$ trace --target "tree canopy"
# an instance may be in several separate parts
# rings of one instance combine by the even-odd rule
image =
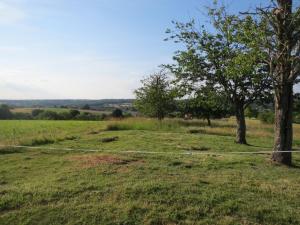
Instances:
[[[246,144],[246,127],[244,115],[245,108],[257,99],[261,99],[268,98],[271,92],[272,82],[267,72],[268,68],[264,61],[265,53],[260,50],[253,42],[256,36],[261,34],[256,22],[249,16],[241,18],[240,16],[228,14],[224,7],[219,7],[215,4],[215,8],[208,9],[208,14],[215,29],[211,33],[203,25],[198,30],[194,21],[187,23],[174,22],[175,26],[175,30],[168,30],[167,33],[171,36],[166,40],[170,39],[184,44],[186,49],[177,51],[174,57],[175,64],[167,66],[175,75],[178,82],[187,87],[187,91],[191,93],[196,91],[204,85],[225,93],[228,98],[234,106],[237,120],[237,143]]]
[[[140,88],[135,91],[136,99],[134,104],[137,109],[144,114],[152,117],[156,117],[157,119],[162,120],[170,112],[171,112],[174,107],[174,103],[175,93],[170,82],[166,73],[162,70],[158,72],[151,75],[145,79],[141,81],[142,85]]]

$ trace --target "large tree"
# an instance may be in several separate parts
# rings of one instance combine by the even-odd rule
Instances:
[[[247,144],[246,137],[246,124],[244,112],[245,108],[250,104],[260,98],[262,99],[270,94],[271,81],[266,72],[266,65],[263,61],[264,53],[252,43],[256,36],[255,31],[258,31],[255,21],[249,16],[242,19],[238,16],[226,13],[225,7],[216,7],[208,10],[215,31],[210,32],[203,26],[199,29],[197,29],[194,21],[187,23],[183,23],[175,22],[175,31],[168,30],[167,33],[170,33],[170,38],[185,45],[187,49],[178,51],[174,57],[175,64],[168,66],[176,76],[177,81],[194,87],[192,91],[207,84],[217,90],[224,92],[234,106],[237,125],[236,142],[242,144]]]
[[[135,107],[142,113],[148,116],[155,117],[160,121],[170,112],[171,112],[174,106],[174,101],[175,93],[173,89],[166,73],[162,70],[158,72],[151,75],[145,79],[141,81],[142,85],[140,88],[135,91],[136,99],[134,103]]]
[[[264,32],[265,35],[259,40],[257,45],[262,47],[268,55],[267,60],[270,69],[270,73],[274,86],[274,90],[275,94],[274,98],[275,104],[275,129],[274,152],[272,156],[273,160],[282,164],[291,165],[292,159],[292,150],[293,132],[292,123],[293,101],[293,87],[300,73],[300,10],[299,6],[293,8],[293,0],[277,0],[276,2],[272,0],[272,6],[258,9],[258,13],[261,17],[259,18],[266,24]]]

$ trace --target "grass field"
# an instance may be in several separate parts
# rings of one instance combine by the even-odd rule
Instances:
[[[161,124],[150,119],[129,119],[122,121],[88,122],[70,121],[0,121],[0,145],[22,145],[38,147],[43,149],[11,148],[1,148],[0,153],[0,224],[171,224],[300,224],[300,154],[294,154],[293,167],[289,168],[271,163],[268,154],[251,155],[247,154],[230,154],[230,152],[244,152],[271,151],[273,136],[273,126],[263,124],[255,120],[248,120],[248,146],[234,144],[234,119],[213,121],[213,127],[206,127],[204,122],[196,121],[167,120]],[[294,148],[300,148],[300,125],[294,125]],[[94,149],[100,152],[68,151],[64,148],[79,149]],[[108,142],[103,141],[117,136],[116,141]],[[191,155],[180,154],[185,152],[198,153]],[[146,154],[146,152],[157,152],[157,154]]]

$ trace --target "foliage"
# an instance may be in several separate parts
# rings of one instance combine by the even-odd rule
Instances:
[[[12,119],[13,115],[10,110],[9,106],[4,104],[0,105],[0,119]]]
[[[174,22],[176,31],[169,30],[166,32],[171,34],[171,38],[186,45],[186,50],[178,51],[174,57],[176,64],[167,66],[176,76],[178,82],[185,88],[187,93],[197,90],[204,85],[212,86],[216,89],[220,89],[225,92],[233,104],[241,104],[245,107],[257,99],[263,99],[270,96],[271,80],[266,71],[266,64],[263,63],[264,55],[259,48],[254,48],[251,43],[255,37],[260,31],[256,28],[256,23],[250,17],[242,18],[235,15],[231,15],[226,12],[224,7],[208,9],[215,31],[210,33],[203,27],[198,31],[195,27],[195,22],[185,23]]]
[[[187,23],[174,22],[175,26],[175,30],[166,30],[170,35],[170,39],[185,45],[185,49],[177,51],[174,57],[175,64],[165,66],[175,74],[177,83],[181,86],[183,95],[191,95],[199,90],[204,86],[209,86],[225,94],[233,105],[237,119],[237,143],[246,144],[246,126],[244,116],[244,111],[246,107],[258,99],[262,101],[269,98],[271,91],[272,82],[267,72],[268,66],[264,61],[266,55],[253,42],[257,35],[261,35],[261,30],[257,28],[257,22],[250,17],[242,17],[227,13],[224,7],[218,7],[217,2],[214,8],[210,8],[208,11],[214,30],[210,32],[203,26],[198,30],[194,21]]]
[[[9,119],[15,119],[19,120],[21,119],[28,120],[32,119],[41,120],[84,120],[88,121],[89,120],[93,121],[98,120],[103,120],[107,118],[107,114],[94,114],[87,112],[81,112],[78,110],[71,109],[71,110],[56,111],[48,109],[49,110],[35,109],[30,113],[23,112],[19,112],[13,113],[11,118]]]
[[[62,118],[58,113],[53,111],[47,110],[45,111],[44,111],[39,114],[38,114],[37,118],[39,119],[46,120],[58,120]]]
[[[79,110],[71,109],[69,113],[70,113],[71,117],[73,118],[79,115],[80,115],[80,111]]]
[[[246,108],[245,112],[245,116],[249,118],[257,118],[259,113],[259,111],[254,105],[250,105]]]
[[[32,116],[35,117],[36,117],[40,114],[44,112],[44,110],[40,109],[33,109],[31,113]]]
[[[18,112],[14,113],[13,112],[13,116],[12,119],[19,120],[30,120],[34,119],[32,115],[28,113]]]
[[[151,75],[147,78],[141,81],[142,87],[135,91],[136,99],[134,103],[135,107],[142,113],[148,116],[155,117],[159,120],[161,120],[170,112],[174,109],[174,100],[175,96],[174,89],[172,89],[170,81],[169,81],[166,73],[162,70],[159,72]]]
[[[117,118],[122,118],[123,116],[123,111],[121,109],[117,108],[118,109],[114,109],[112,113],[112,117]]]
[[[194,94],[194,98],[188,99],[187,109],[188,107],[187,112],[193,115],[194,117],[199,118],[207,119],[208,123],[208,125],[211,125],[210,120],[213,118],[224,118],[231,114],[231,106],[226,97],[226,94],[221,92],[219,93],[209,86],[204,86]]]
[[[100,115],[98,115],[86,112],[82,112],[84,113],[81,113],[74,118],[76,120],[80,120],[93,121],[102,120],[106,118],[106,116],[104,114]]]
[[[262,111],[264,112],[260,112],[258,115],[258,119],[262,121],[263,123],[272,124],[274,123],[275,119],[274,112],[270,111]]]
[[[91,107],[87,104],[84,105],[84,107],[83,105],[81,109],[85,110],[89,110],[90,108]]]

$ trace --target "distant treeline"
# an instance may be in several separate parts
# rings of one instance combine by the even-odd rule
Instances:
[[[112,113],[95,113],[83,111],[75,109],[65,109],[62,111],[57,111],[45,108],[35,109],[32,110],[31,113],[25,112],[12,112],[11,107],[3,103],[0,107],[0,119],[3,120],[68,120],[95,121],[100,121],[105,120],[111,118],[124,118],[133,116],[131,113],[118,108],[112,110]],[[272,104],[267,105],[251,104],[246,108],[245,112],[245,116],[249,118],[258,119],[264,123],[270,124],[274,123],[274,118],[275,118]],[[172,111],[165,116],[169,118],[204,119],[202,114],[204,109],[196,107],[186,107],[186,101],[176,101]],[[300,123],[300,94],[295,94],[295,102],[293,119],[295,123]],[[220,114],[213,113],[209,116],[212,119],[229,117],[234,115],[234,110],[229,108],[218,112]],[[80,108],[83,109],[88,110],[89,108],[87,104]]]
[[[3,104],[17,107],[34,108],[32,107],[49,108],[55,107],[59,108],[63,107],[68,108],[81,108],[88,105],[89,107],[94,109],[111,108],[126,108],[131,107],[132,103],[133,103],[133,99],[104,99],[100,100],[0,100],[0,104]]]
[[[109,114],[103,113],[99,114],[87,112],[84,112],[74,109],[58,112],[51,110],[37,109],[33,109],[31,113],[23,112],[13,112],[11,111],[9,106],[4,104],[0,105],[0,119],[3,120],[69,120],[92,121],[99,121],[104,120],[110,118],[121,118],[133,116],[128,112],[124,113],[121,109],[116,109],[112,111],[113,112]]]

